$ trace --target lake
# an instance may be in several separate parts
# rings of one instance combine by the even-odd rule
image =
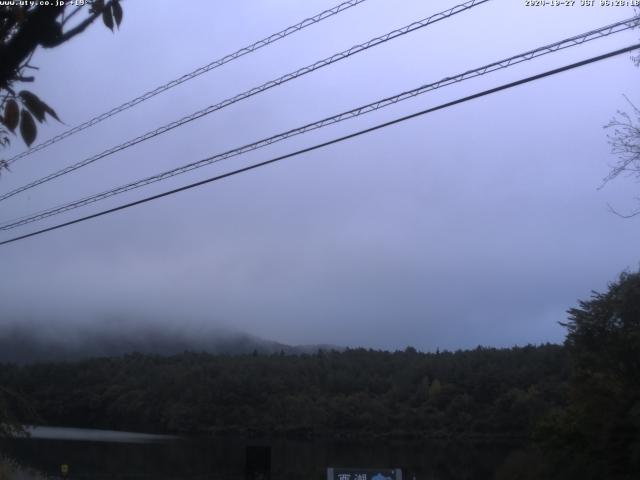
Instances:
[[[31,430],[31,438],[4,441],[0,446],[3,455],[16,461],[21,467],[15,477],[30,479],[59,476],[61,463],[69,465],[69,480],[79,479],[203,479],[244,480],[245,454],[247,446],[259,445],[271,447],[272,480],[326,479],[326,467],[403,468],[404,479],[412,480],[452,480],[491,479],[519,452],[513,443],[413,441],[364,441],[267,439],[249,440],[235,437],[215,438],[186,438],[138,433],[70,428],[36,427]],[[31,470],[41,472],[40,476],[27,472]]]

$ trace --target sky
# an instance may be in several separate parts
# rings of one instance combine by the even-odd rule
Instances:
[[[289,344],[324,343],[400,350],[409,344],[423,351],[564,341],[566,311],[596,290],[603,291],[623,270],[639,268],[640,217],[625,220],[611,213],[608,204],[624,213],[636,207],[639,185],[634,179],[620,178],[599,189],[615,159],[603,128],[619,110],[630,109],[623,95],[640,105],[640,71],[626,54],[433,113],[362,136],[149,203],[0,247],[0,326],[25,321],[63,332],[93,325],[102,329],[114,318],[189,328],[194,325],[221,326]],[[524,0],[494,0],[262,93],[0,203],[0,220],[4,221],[95,193],[452,75],[633,16],[632,8],[591,6],[527,6]],[[27,87],[56,109],[64,125],[51,120],[38,128],[40,142],[151,89],[339,3],[335,0],[214,2],[193,0],[186,4],[163,1],[123,1],[124,21],[116,33],[97,23],[62,47],[35,52],[36,81]],[[104,122],[14,163],[11,172],[0,177],[0,192],[10,190],[219,101],[382,34],[456,5],[455,1],[370,0],[177,87]],[[33,224],[0,234],[2,240],[281,155],[505,83],[639,42],[640,29],[615,35],[425,94],[385,109]],[[26,148],[17,137],[0,156],[11,157]]]

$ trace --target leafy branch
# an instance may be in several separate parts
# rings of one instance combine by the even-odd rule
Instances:
[[[28,63],[37,47],[52,48],[65,43],[81,33],[100,16],[105,25],[113,32],[115,27],[119,28],[123,18],[121,0],[88,0],[86,6],[75,7],[67,16],[67,5],[0,5],[0,147],[6,147],[10,142],[9,132],[15,135],[17,130],[27,146],[33,145],[38,133],[37,123],[41,123],[49,116],[60,121],[56,112],[46,103],[31,91],[23,90],[16,93],[13,85],[18,82],[34,82],[34,76],[25,74],[26,70],[38,70]],[[79,20],[74,26],[69,26],[70,20],[82,11],[87,12],[85,18]],[[7,162],[0,160],[0,172],[7,167]]]

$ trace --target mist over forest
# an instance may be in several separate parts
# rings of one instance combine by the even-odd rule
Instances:
[[[108,317],[98,321],[81,322],[52,320],[22,321],[0,324],[0,362],[31,363],[50,361],[73,361],[96,357],[120,356],[132,353],[150,354],[168,356],[188,351],[216,354],[246,354],[256,352],[262,354],[280,353],[291,354],[311,353],[319,349],[338,350],[344,348],[336,345],[290,345],[252,335],[225,327],[203,323],[171,321],[129,320],[119,317]]]

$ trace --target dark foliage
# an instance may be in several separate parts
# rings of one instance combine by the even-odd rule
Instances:
[[[34,76],[26,74],[38,69],[29,63],[37,48],[53,48],[61,45],[80,34],[100,16],[107,27],[113,31],[114,25],[119,27],[123,17],[123,11],[119,0],[88,0],[81,5],[75,5],[71,2],[9,2],[0,6],[0,146],[7,146],[10,142],[9,133],[15,133],[18,126],[21,137],[28,146],[32,145],[37,136],[37,124],[45,121],[47,115],[59,121],[58,116],[55,111],[35,94],[27,90],[18,91],[16,84],[34,82]],[[0,159],[0,172],[8,167],[7,162]]]
[[[71,363],[52,363],[21,366],[6,364],[0,367],[0,383],[22,392],[31,399],[40,415],[50,424],[162,432],[202,433],[231,432],[251,433],[326,434],[350,436],[385,435],[429,437],[484,436],[526,437],[538,418],[552,407],[563,405],[567,372],[564,348],[556,345],[507,349],[478,348],[474,350],[424,354],[411,348],[395,353],[358,349],[341,352],[321,352],[311,355],[217,355],[188,353],[167,357],[137,354]]]
[[[598,479],[633,479],[640,470],[640,272],[622,274],[617,282],[610,285],[606,293],[594,293],[591,300],[580,302],[579,307],[569,310],[569,321],[565,325],[568,330],[566,345],[570,360],[569,402],[568,407],[549,416],[541,423],[537,436],[551,458],[555,459],[555,468],[563,478]]]

